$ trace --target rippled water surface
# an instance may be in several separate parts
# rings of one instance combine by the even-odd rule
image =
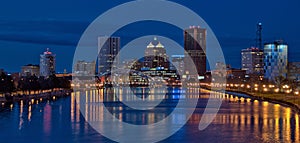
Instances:
[[[81,105],[76,103],[76,97],[85,97],[86,100],[101,101],[109,101],[105,104],[108,110],[121,120],[128,123],[142,125],[155,123],[165,118],[173,111],[177,104],[179,98],[183,98],[192,100],[197,99],[195,95],[188,96],[185,90],[175,89],[169,90],[165,100],[164,100],[154,109],[142,111],[136,111],[116,101],[115,94],[126,95],[126,92],[118,89],[109,89],[105,91],[99,91],[75,93],[68,97],[56,99],[49,101],[36,101],[32,104],[27,102],[22,102],[4,106],[0,108],[0,142],[14,143],[25,142],[49,143],[60,142],[82,142],[86,143],[103,142],[113,142],[98,133],[86,122],[79,109]],[[208,128],[202,131],[197,129],[207,102],[209,95],[207,91],[202,91],[198,103],[197,107],[190,119],[181,129],[172,136],[161,142],[273,142],[300,142],[300,135],[299,114],[295,113],[291,108],[284,107],[279,105],[266,102],[255,101],[245,98],[238,99],[232,96],[227,96],[219,94],[215,94],[214,98],[224,98],[223,103],[216,117]],[[147,98],[155,100],[158,96],[156,96],[150,91],[137,90],[137,98]],[[96,108],[85,108],[86,112],[101,111]],[[86,118],[98,118],[87,114]],[[181,120],[181,116],[174,120]],[[137,139],[140,136],[136,135]]]

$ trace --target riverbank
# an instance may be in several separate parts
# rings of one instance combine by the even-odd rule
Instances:
[[[38,100],[43,100],[52,99],[54,98],[67,96],[71,95],[72,90],[70,89],[60,89],[62,90],[58,90],[47,92],[36,94],[21,94],[13,95],[8,93],[1,97],[0,98],[0,104],[3,105],[7,103],[11,103],[23,101]]]
[[[235,90],[226,89],[226,92],[229,94],[243,94],[247,95],[251,98],[257,100],[263,101],[267,101],[271,103],[278,104],[282,105],[283,106],[292,108],[295,112],[300,113],[300,97],[298,96],[281,94],[277,93],[271,94],[273,93],[262,93],[250,92]]]

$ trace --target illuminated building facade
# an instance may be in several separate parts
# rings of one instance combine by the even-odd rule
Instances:
[[[264,56],[263,50],[261,50],[257,48],[252,47],[252,48],[243,49],[241,52],[241,58],[242,70],[245,70],[247,75],[263,75],[264,73],[264,69],[263,54]]]
[[[39,76],[40,74],[40,66],[38,65],[34,65],[30,64],[28,65],[22,66],[20,75],[23,76]]]
[[[137,70],[131,70],[130,77],[130,81],[136,83],[134,82],[139,82],[146,83],[150,81],[152,77],[160,77],[165,81],[174,81],[179,79],[178,73],[177,73],[176,69],[174,70],[170,69],[170,64],[169,59],[166,53],[166,49],[164,47],[157,39],[158,38],[154,38],[154,41],[150,42],[150,43],[145,50],[144,60],[141,69],[137,68],[139,64],[138,63],[140,62],[135,62],[134,66],[130,69],[139,69]]]
[[[55,74],[55,67],[56,63],[55,61],[56,55],[49,51],[48,47],[47,49],[44,53],[40,55],[40,76],[46,77],[50,77],[48,76]]]
[[[276,41],[274,42],[265,44],[264,49],[264,68],[265,72],[264,77],[269,80],[272,81],[274,81],[276,77],[283,76],[281,77],[287,78],[288,66],[288,45],[286,44],[282,41]]]
[[[145,48],[144,64],[144,68],[152,69],[155,68],[165,69],[168,70],[169,68],[169,64],[168,57],[166,53],[166,49],[164,47],[157,39],[158,38],[154,38],[154,41],[150,42],[146,49]]]

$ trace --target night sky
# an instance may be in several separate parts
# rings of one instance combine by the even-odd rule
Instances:
[[[73,56],[77,43],[81,35],[87,27],[94,19],[107,10],[113,7],[126,2],[125,0],[45,0],[28,0],[24,1],[20,0],[1,1],[0,8],[0,67],[10,72],[19,72],[22,65],[31,64],[39,64],[39,56],[47,47],[57,55],[57,71],[61,73],[65,67],[69,71],[71,71]],[[221,45],[227,62],[236,68],[240,68],[240,50],[255,45],[256,25],[259,21],[263,23],[263,38],[264,42],[269,42],[278,39],[284,39],[289,45],[289,61],[300,61],[300,52],[298,36],[300,32],[300,21],[299,17],[300,9],[300,0],[228,0],[224,1],[216,0],[172,0],[191,9],[200,15],[210,26],[218,38]],[[140,29],[143,29],[143,34],[159,34],[170,37],[183,45],[182,31],[172,31],[172,27],[164,24],[149,22],[144,24],[139,23],[130,25],[120,31],[122,46],[136,37],[140,36]]]

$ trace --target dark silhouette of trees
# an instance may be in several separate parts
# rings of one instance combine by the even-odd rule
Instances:
[[[17,82],[19,83],[16,85],[13,83],[15,82],[12,77],[13,76],[11,76],[4,72],[0,72],[0,93],[5,93],[3,94],[10,93],[11,93],[15,91],[22,91],[24,95],[25,94],[29,94],[33,92],[32,91],[36,94],[38,94],[42,92],[40,91],[47,90],[53,90],[56,88],[70,89],[71,87],[71,81],[70,83],[71,77],[66,78],[66,77],[57,78],[54,74],[48,77],[49,78],[42,77],[38,77],[34,75],[30,76],[26,76],[20,77],[20,78]]]
[[[29,93],[32,91],[40,93],[43,90],[53,90],[56,88],[62,88],[69,89],[71,88],[69,79],[63,78],[58,78],[54,75],[52,75],[47,78],[40,76],[42,77],[30,76],[23,77],[19,80],[18,85],[18,89],[22,91],[24,92],[22,93]]]
[[[2,72],[0,76],[0,92],[5,93],[9,93],[15,90],[14,84],[11,76],[8,76],[6,73]]]
[[[30,93],[32,91],[36,92],[39,91],[40,87],[39,80],[38,82],[39,78],[38,77],[34,75],[35,76],[32,76],[22,77],[18,83],[18,88],[23,91],[23,93],[27,92]]]
[[[59,87],[61,88],[70,89],[71,87],[71,83],[68,79],[64,78],[59,78]]]

